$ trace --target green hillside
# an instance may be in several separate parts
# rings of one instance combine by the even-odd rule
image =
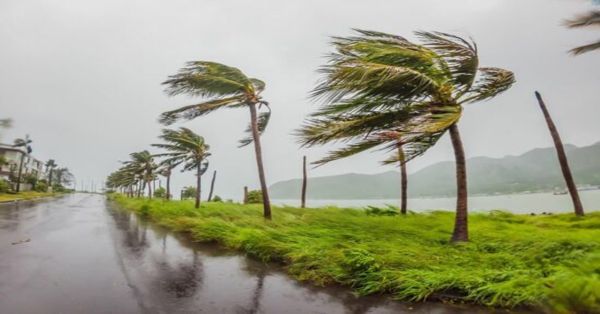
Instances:
[[[478,157],[472,158],[467,161],[470,194],[505,194],[532,191],[551,191],[557,189],[564,189],[564,183],[554,148],[538,148],[518,156],[508,156],[501,158]],[[397,198],[399,194],[399,172],[389,171],[378,174],[346,174],[333,176],[309,178],[308,191],[308,198],[315,199],[368,199]],[[454,163],[450,161],[433,164],[409,176],[409,197],[434,197],[455,195]],[[577,184],[600,186],[600,142],[593,145],[579,148],[573,145],[564,145]],[[275,183],[269,188],[272,196],[279,199],[299,198],[301,179],[294,179]]]

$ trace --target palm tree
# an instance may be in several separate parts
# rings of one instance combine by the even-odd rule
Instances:
[[[166,200],[170,200],[171,196],[170,191],[170,182],[172,171],[176,166],[169,162],[164,163],[163,162],[159,163],[159,168],[158,173],[166,178],[166,193],[165,198]]]
[[[536,91],[535,94],[546,121],[557,152],[557,155],[562,172],[574,206],[574,211],[577,216],[584,216],[584,211],[578,192],[576,185],[573,178],[559,133],[542,98],[540,93]]]
[[[565,22],[565,25],[570,28],[575,28],[600,26],[600,10],[592,10],[592,11],[585,13]],[[574,55],[578,55],[600,49],[600,39],[598,41],[571,49],[570,52]]]
[[[214,62],[200,61],[191,61],[176,74],[171,76],[163,84],[167,86],[166,91],[171,96],[183,94],[205,98],[201,103],[185,106],[171,111],[165,112],[161,115],[160,122],[166,125],[171,124],[180,119],[190,120],[210,113],[221,108],[236,108],[247,107],[250,112],[250,124],[246,130],[250,135],[240,141],[240,147],[245,146],[253,142],[263,198],[263,214],[266,219],[271,219],[271,209],[262,157],[262,151],[260,136],[265,130],[271,116],[271,112],[267,102],[262,99],[261,94],[265,87],[265,83],[255,78],[250,78],[238,69]],[[268,110],[259,114],[258,111],[264,106]]]
[[[140,184],[138,191],[138,196],[140,196],[143,190],[147,188],[149,198],[152,198],[152,187],[151,183],[156,177],[155,171],[158,167],[154,161],[153,155],[146,150],[130,154],[131,160],[125,162],[125,166],[131,166],[130,171],[136,175]]]
[[[54,168],[56,168],[58,166],[53,159],[49,159],[45,164],[47,175],[48,173],[48,186],[50,189],[51,191],[52,187],[52,183]]]
[[[334,39],[333,44],[336,51],[329,58],[329,63],[320,70],[326,78],[313,90],[313,96],[324,100],[324,104],[298,132],[302,145],[309,146],[339,141],[349,143],[344,147],[334,151],[316,163],[321,164],[377,147],[391,152],[402,146],[403,154],[393,154],[385,163],[405,163],[422,154],[431,147],[448,131],[454,148],[456,163],[457,199],[455,225],[451,240],[455,242],[468,241],[468,219],[466,166],[463,145],[457,125],[462,115],[462,105],[489,99],[507,90],[514,82],[513,72],[498,68],[480,68],[477,48],[474,43],[453,35],[437,32],[418,32],[414,33],[423,43],[414,43],[402,37],[378,32],[358,30],[358,36]]]
[[[62,168],[58,168],[55,170],[56,176],[56,181],[58,185],[62,186],[67,185],[72,181],[73,177],[73,175],[67,167],[60,167]]]
[[[21,156],[20,161],[17,178],[16,192],[20,192],[20,187],[21,183],[23,166],[25,158],[25,156],[29,154],[31,152],[31,148],[29,144],[33,141],[29,138],[28,134],[24,139],[18,138],[14,140],[13,147],[18,147],[22,148],[26,152],[21,151]]]
[[[195,170],[197,178],[195,208],[199,208],[200,204],[201,184],[201,176],[205,173],[208,168],[208,161],[205,159],[210,156],[209,147],[205,142],[204,138],[187,128],[182,128],[175,130],[164,129],[160,138],[166,142],[163,144],[153,144],[152,146],[166,150],[166,153],[155,154],[158,157],[163,157],[166,159],[161,163],[175,166],[183,164],[183,171]]]

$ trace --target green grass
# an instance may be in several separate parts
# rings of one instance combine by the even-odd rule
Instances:
[[[529,216],[496,211],[486,214],[470,214],[470,243],[455,245],[449,243],[454,215],[448,212],[433,212],[400,216],[388,216],[385,211],[370,211],[336,208],[302,209],[287,207],[274,207],[272,221],[262,220],[262,205],[244,205],[229,203],[204,203],[200,209],[194,209],[192,202],[132,199],[117,195],[113,198],[123,207],[137,212],[160,224],[178,231],[188,232],[197,242],[214,241],[264,260],[284,263],[288,272],[297,279],[323,285],[335,283],[350,286],[359,294],[387,293],[400,300],[413,301],[440,299],[502,307],[529,306],[558,313],[600,313],[600,213],[591,213],[582,218],[571,215]]]
[[[15,194],[1,193],[0,194],[0,202],[19,200],[29,200],[38,198],[51,196],[56,195],[56,193],[42,192],[30,191],[26,191],[24,192],[20,192]]]

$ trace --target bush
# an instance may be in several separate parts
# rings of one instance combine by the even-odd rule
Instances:
[[[38,181],[34,189],[35,191],[40,192],[47,192],[48,188],[47,183],[45,181],[41,180],[39,181]]]
[[[182,199],[195,198],[196,193],[196,189],[197,188],[189,186],[191,187],[186,187],[183,189],[181,197]]]
[[[220,196],[216,195],[212,198],[212,200],[210,201],[217,202],[223,202],[222,198]]]
[[[262,192],[261,190],[252,190],[248,192],[248,198],[247,202],[250,204],[258,204],[263,203]]]
[[[166,189],[162,187],[158,187],[154,192],[154,197],[160,198],[164,198],[166,195]]]
[[[3,179],[0,179],[0,193],[5,193],[9,191],[10,189],[10,183],[7,181]]]

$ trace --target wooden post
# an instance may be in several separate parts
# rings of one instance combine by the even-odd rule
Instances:
[[[213,173],[213,176],[211,181],[210,190],[208,198],[208,202],[210,202],[212,199],[214,187],[217,172],[216,169]]]
[[[248,187],[246,186],[244,186],[244,190],[243,203],[246,204],[248,203]]]
[[[303,156],[303,178],[301,196],[301,208],[305,208],[306,206],[306,199],[307,181],[307,167],[306,163],[307,159],[306,156]]]

